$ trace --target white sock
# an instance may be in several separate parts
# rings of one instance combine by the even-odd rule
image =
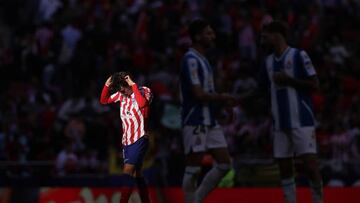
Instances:
[[[318,183],[315,184],[314,182],[310,181],[310,186],[312,194],[313,203],[323,203],[323,186],[322,182]]]
[[[196,190],[197,186],[197,179],[201,169],[200,167],[192,166],[187,166],[185,169],[183,180],[182,187],[185,197],[185,203],[193,203],[194,199],[194,194]]]
[[[296,186],[294,178],[287,178],[289,179],[285,179],[281,180],[281,183],[284,195],[285,201],[285,203],[296,203]]]
[[[199,187],[196,191],[195,194],[194,203],[201,203],[205,198],[218,184],[221,180],[226,174],[229,170],[230,169],[230,165],[228,164],[219,164],[215,166],[206,174],[206,175],[202,181],[201,185]]]

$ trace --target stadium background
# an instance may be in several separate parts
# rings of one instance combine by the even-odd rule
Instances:
[[[115,71],[128,70],[134,74],[137,83],[150,87],[154,93],[151,118],[151,148],[146,159],[145,174],[154,190],[180,187],[184,166],[180,129],[178,84],[179,60],[191,41],[186,34],[186,24],[194,18],[202,17],[210,21],[217,33],[217,46],[208,55],[216,71],[217,89],[239,95],[256,88],[256,76],[262,56],[258,45],[261,24],[272,19],[280,19],[288,22],[291,30],[290,44],[306,50],[312,59],[320,79],[321,91],[312,94],[317,121],[317,137],[324,184],[329,187],[357,188],[360,184],[360,60],[359,56],[360,32],[360,2],[355,0],[253,0],[226,0],[222,1],[208,0],[62,0],[5,0],[0,2],[0,170],[1,185],[0,201],[24,202],[17,193],[26,194],[21,197],[38,199],[39,187],[46,186],[105,187],[114,185],[121,173],[121,129],[117,106],[101,106],[98,101],[101,89],[107,77]],[[246,101],[235,108],[220,113],[233,161],[234,168],[222,182],[221,187],[240,188],[277,187],[278,171],[272,160],[272,149],[269,116],[262,101]],[[306,187],[307,183],[301,172],[301,163],[297,162],[298,185]],[[211,166],[212,159],[206,156],[203,163],[205,171]],[[25,184],[34,190],[18,189]]]

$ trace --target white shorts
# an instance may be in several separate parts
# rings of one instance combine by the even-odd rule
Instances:
[[[274,145],[273,150],[275,158],[287,158],[304,154],[309,153],[316,154],[316,144],[315,127],[300,127],[302,128],[291,129],[288,131],[274,131]]]
[[[184,125],[182,135],[183,133],[183,138],[184,148],[185,154],[189,154],[191,152],[204,152],[208,149],[215,148],[225,148],[228,146],[227,145],[222,128],[218,125],[212,127],[201,125],[197,125],[199,126],[185,126]]]

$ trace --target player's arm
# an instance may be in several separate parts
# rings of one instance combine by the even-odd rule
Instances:
[[[315,91],[319,89],[319,81],[316,75],[312,76],[310,76],[307,78],[302,80],[296,79],[291,79],[289,85],[295,88],[295,89],[302,90],[311,91]]]
[[[235,99],[234,97],[228,94],[224,93],[208,93],[204,91],[203,90],[200,85],[193,85],[192,88],[192,92],[195,99],[201,102],[228,102]]]
[[[215,93],[209,93],[204,91],[201,86],[199,74],[198,72],[200,67],[198,67],[198,63],[197,59],[190,57],[186,59],[185,60],[183,64],[185,73],[185,74],[189,81],[191,85],[191,88],[192,94],[196,100],[203,103],[210,102],[221,102],[233,100],[235,98],[230,95],[222,93],[223,94]]]
[[[119,100],[120,94],[119,92],[116,93],[112,95],[110,95],[110,91],[109,91],[111,83],[111,75],[106,81],[103,87],[100,98],[100,103],[103,104],[107,104],[115,102]]]
[[[128,74],[126,77],[125,75],[125,80],[132,89],[133,92],[135,96],[136,101],[140,109],[141,108],[142,108],[149,105],[149,99],[148,99],[144,96],[143,96],[138,88],[137,84],[134,82],[132,80]]]
[[[273,78],[275,83],[279,85],[283,85],[290,86],[298,90],[310,91],[319,89],[319,83],[318,79],[316,75],[316,72],[310,58],[309,57],[305,51],[301,51],[299,54],[298,60],[300,61],[299,71],[301,74],[301,79],[295,78],[288,76],[285,72],[281,72],[274,74]]]
[[[317,76],[309,76],[308,78],[304,79],[296,79],[289,76],[285,73],[284,72],[281,72],[274,74],[273,78],[275,83],[279,85],[288,86],[290,86],[298,90],[303,90],[307,91],[314,90],[318,90],[319,86],[319,84]]]

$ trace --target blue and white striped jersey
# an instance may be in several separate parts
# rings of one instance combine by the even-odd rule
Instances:
[[[306,52],[295,48],[288,47],[278,59],[274,54],[268,56],[265,60],[265,66],[267,74],[267,79],[270,84],[271,98],[271,107],[275,130],[297,128],[307,126],[315,126],[315,119],[312,104],[310,91],[301,91],[289,86],[280,86],[274,83],[273,78],[273,74],[277,72],[283,71],[291,77],[298,79],[304,79],[317,74],[310,59]]]
[[[190,48],[187,52],[182,59],[181,65],[180,80],[181,97],[182,111],[182,125],[215,125],[216,123],[214,115],[215,109],[214,104],[208,103],[201,103],[198,101],[196,101],[193,95],[192,90],[193,85],[200,85],[204,92],[211,93],[215,92],[214,84],[213,71],[211,66],[207,59],[193,48]]]

